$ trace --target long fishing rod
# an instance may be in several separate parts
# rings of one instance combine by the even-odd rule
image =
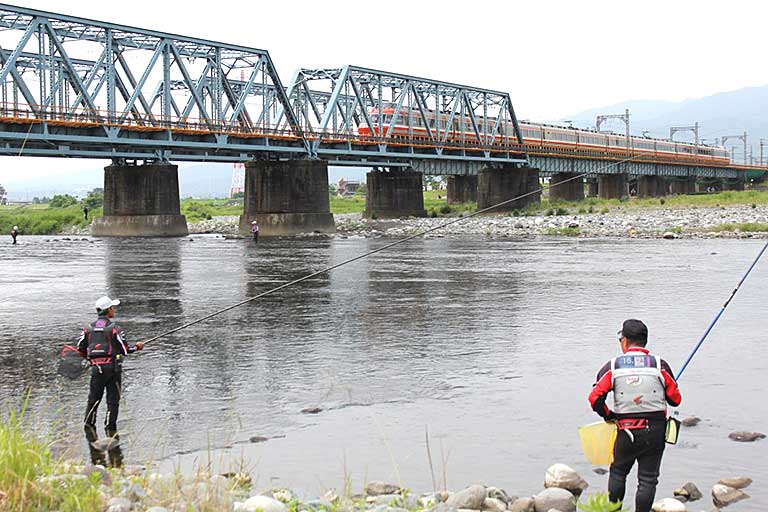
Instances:
[[[727,307],[760,259],[765,251],[768,249],[768,242],[766,242],[746,272],[732,292],[699,341],[675,377],[675,380],[678,380],[711,331],[722,315]]]
[[[534,190],[467,215],[418,232],[414,234],[344,261],[273,288],[255,296],[251,297],[180,326],[146,340],[143,344],[146,344],[207,320],[218,315],[281,290],[348,264],[386,250],[406,242],[457,223],[462,222],[510,203],[544,191],[542,186]],[[582,173],[550,186],[550,189],[577,179],[581,179],[591,173]],[[607,165],[602,169],[606,169],[638,158],[642,155],[636,155]]]

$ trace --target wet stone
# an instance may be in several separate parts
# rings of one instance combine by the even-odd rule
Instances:
[[[495,487],[486,487],[486,493],[487,498],[491,498],[496,499],[502,501],[505,505],[509,503],[510,499],[506,492],[502,489]]]
[[[503,512],[507,509],[506,503],[498,499],[492,498],[486,498],[483,503],[482,510],[486,510],[492,512]]]
[[[577,497],[590,485],[574,470],[567,465],[558,463],[551,466],[546,471],[544,483],[544,488],[559,488],[567,490]]]
[[[675,499],[669,498],[665,498],[655,502],[652,506],[652,512],[686,512],[687,508],[685,504]]]
[[[600,467],[598,467],[593,469],[593,472],[599,475],[604,475],[608,473],[608,470],[604,468]]]
[[[717,484],[713,486],[711,494],[712,496],[714,505],[720,508],[725,507],[742,500],[749,498],[749,495],[740,490],[720,484]]]
[[[673,493],[675,497],[680,497],[685,499],[685,501],[695,501],[701,499],[703,496],[701,492],[695,484],[691,482],[688,482],[680,488],[675,490]]]
[[[514,501],[509,507],[509,512],[535,512],[535,507],[533,498],[527,497],[521,497]]]
[[[731,433],[728,435],[729,439],[739,442],[753,442],[764,438],[767,436],[765,434],[757,432],[740,431],[736,431]]]
[[[365,491],[366,495],[370,496],[374,496],[392,494],[401,493],[401,488],[397,485],[381,482],[374,481],[367,484]]]
[[[687,427],[693,427],[697,425],[701,422],[701,418],[695,416],[691,416],[683,419],[681,421],[682,426]]]
[[[721,479],[718,483],[723,485],[737,489],[742,489],[748,487],[753,481],[750,477],[739,476],[737,477],[729,477]]]
[[[576,512],[576,499],[572,493],[562,488],[552,487],[545,490],[534,496],[534,512],[547,512],[551,509],[554,508],[562,512]]]
[[[453,508],[459,509],[461,508],[477,510],[481,509],[486,497],[486,490],[484,486],[476,484],[468,487],[454,494],[446,500],[446,505]]]

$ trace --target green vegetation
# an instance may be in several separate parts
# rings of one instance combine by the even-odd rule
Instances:
[[[71,478],[58,476],[63,463],[54,459],[50,449],[51,443],[35,435],[26,418],[28,397],[18,410],[12,409],[0,415],[0,509],[8,512],[35,510],[58,510],[65,512],[100,510],[104,506],[99,489],[101,477],[97,472],[85,478]]]
[[[52,199],[47,204],[52,208],[63,208],[71,206],[77,204],[77,199],[69,194],[63,195],[54,195]]]
[[[738,224],[732,223],[724,223],[710,228],[709,231],[716,232],[730,231],[749,232],[768,232],[768,223],[742,223]]]
[[[365,207],[365,196],[356,194],[355,196],[341,198],[336,195],[330,195],[330,206],[331,212],[335,214],[354,213],[359,213],[364,211]]]
[[[629,509],[623,508],[621,503],[612,503],[609,501],[607,493],[600,493],[596,494],[590,495],[586,503],[582,503],[578,504],[578,509],[583,512],[629,512]]]
[[[187,222],[195,222],[212,218],[214,216],[236,216],[243,213],[243,203],[242,199],[196,199],[186,198],[181,201],[181,213],[186,216]]]
[[[54,208],[49,205],[27,205],[21,206],[7,205],[0,207],[0,233],[4,235],[8,234],[13,226],[18,225],[21,235],[38,235],[55,234],[70,226],[85,227],[93,216],[101,216],[101,209],[92,210],[89,214],[89,221],[85,221],[81,205],[75,205],[59,208]]]
[[[581,233],[580,228],[576,227],[564,227],[560,228],[550,228],[546,230],[545,234],[549,235],[560,236],[579,236]]]

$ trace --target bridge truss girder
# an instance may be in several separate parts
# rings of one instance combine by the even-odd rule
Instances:
[[[177,128],[212,133],[235,132],[245,136],[275,134],[273,116],[278,110],[284,111],[285,123],[280,136],[291,137],[307,150],[303,133],[287,103],[285,90],[267,51],[83,19],[13,6],[0,4],[0,27],[3,31],[0,40],[0,115],[7,118],[25,117],[28,123],[47,122],[97,127],[109,138],[109,130],[141,129],[152,130]]]

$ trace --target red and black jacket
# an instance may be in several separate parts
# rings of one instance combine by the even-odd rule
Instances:
[[[136,352],[136,347],[127,345],[123,329],[118,325],[111,322],[111,320],[103,316],[99,316],[99,320],[106,320],[111,326],[110,332],[106,334],[112,345],[112,349],[111,353],[114,355],[126,355]],[[90,326],[83,329],[77,341],[77,350],[86,358],[88,354],[88,349]]]

